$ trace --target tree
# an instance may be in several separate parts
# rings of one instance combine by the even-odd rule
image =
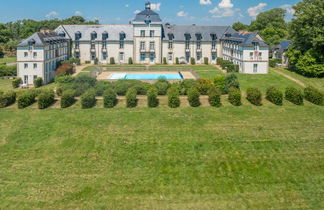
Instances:
[[[7,27],[3,24],[0,24],[0,43],[5,43],[10,40],[9,39],[10,34]]]
[[[288,32],[285,29],[277,28],[270,26],[268,27],[267,27],[261,31],[260,30],[260,34],[264,39],[267,44],[272,46],[278,44],[286,37],[287,37]]]
[[[235,22],[232,26],[234,30],[239,31],[244,30],[248,30],[248,28],[249,26],[240,22]]]
[[[287,25],[285,21],[285,16],[286,10],[279,8],[275,8],[261,13],[257,15],[256,20],[251,22],[251,26],[250,24],[249,29],[251,31],[260,31],[266,28],[267,27],[271,27],[284,29],[288,26]]]

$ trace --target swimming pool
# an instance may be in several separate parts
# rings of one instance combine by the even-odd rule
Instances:
[[[123,79],[138,80],[155,80],[159,79],[176,80],[182,80],[183,78],[184,77],[180,74],[182,73],[164,73],[154,74],[136,73],[114,73],[110,75],[108,79],[115,80]]]

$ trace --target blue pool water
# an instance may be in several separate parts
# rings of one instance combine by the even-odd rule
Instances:
[[[140,80],[155,80],[159,79],[176,80],[182,80],[183,78],[181,74],[180,73],[174,74],[176,73],[170,74],[133,74],[117,73],[113,73],[109,78],[110,79],[117,79],[115,80],[122,79]]]

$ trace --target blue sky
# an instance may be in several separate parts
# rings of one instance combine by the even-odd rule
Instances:
[[[137,11],[143,10],[144,6],[145,0],[58,0],[51,1],[41,0],[0,0],[1,4],[0,11],[0,22],[3,23],[20,19],[33,19],[37,20],[57,18],[65,18],[74,15],[81,15],[87,19],[98,19],[101,23],[108,24],[127,24],[129,20],[133,19]],[[159,13],[164,22],[168,22],[172,24],[190,24],[213,25],[229,25],[236,21],[240,21],[244,23],[250,23],[259,12],[279,7],[287,9],[287,19],[291,18],[294,11],[290,7],[301,0],[156,0],[151,1],[153,9]]]

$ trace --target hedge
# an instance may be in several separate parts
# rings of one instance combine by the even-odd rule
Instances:
[[[310,87],[305,88],[304,91],[304,96],[306,100],[314,104],[319,105],[323,105],[324,103],[324,94],[315,88],[310,86]]]
[[[42,86],[43,84],[43,79],[39,77],[35,78],[37,79],[34,79],[33,83],[35,88],[38,88]]]
[[[221,102],[221,92],[216,88],[214,87],[210,89],[208,96],[209,96],[208,100],[210,105],[214,107],[220,107],[222,105]]]
[[[213,87],[213,85],[212,81],[211,81],[208,79],[199,79],[198,81],[197,88],[201,95],[208,95],[208,93],[211,87]]]
[[[283,94],[281,90],[275,87],[269,87],[266,92],[266,99],[273,103],[273,104],[278,105],[282,105],[283,103]]]
[[[198,83],[197,80],[191,79],[186,79],[182,81],[181,80],[180,87],[180,91],[182,95],[187,95],[187,91],[191,88],[193,87],[197,87]]]
[[[17,78],[13,80],[12,83],[12,87],[14,88],[18,88],[21,83],[22,85],[22,79],[21,78]]]
[[[224,92],[225,94],[228,93],[230,88],[234,88],[239,89],[240,87],[240,86],[237,76],[233,73],[229,73],[231,74],[227,74],[224,79]]]
[[[231,104],[235,106],[239,106],[242,105],[241,100],[241,93],[239,89],[235,88],[230,88],[229,91],[228,100]]]
[[[270,59],[269,62],[269,66],[272,67],[276,67],[278,63],[281,63],[283,61],[280,59]]]
[[[133,63],[133,59],[130,57],[129,56],[128,63],[130,65],[134,64]]]
[[[255,88],[248,88],[247,91],[247,95],[246,99],[252,104],[257,106],[261,106],[262,104],[262,95],[259,89]]]
[[[190,105],[190,106],[195,107],[199,107],[201,105],[200,100],[200,95],[199,91],[195,88],[192,88],[188,90],[188,101]]]
[[[112,108],[117,105],[118,101],[116,92],[111,88],[110,88],[106,90],[105,90],[103,94],[104,106],[106,108]]]
[[[136,107],[137,105],[138,100],[137,99],[137,90],[135,88],[131,88],[127,91],[126,96],[126,107],[131,108]]]
[[[178,90],[174,88],[170,88],[167,93],[168,97],[168,106],[171,108],[175,108],[179,107],[181,102],[180,103],[179,92]]]
[[[11,76],[17,76],[17,68],[14,64],[14,66],[0,65],[0,77]]]
[[[239,65],[237,65],[230,61],[222,59],[223,58],[217,58],[217,64],[221,66],[223,68],[221,69],[227,70],[228,73],[235,72],[239,72]]]
[[[191,65],[195,65],[196,63],[195,58],[191,57],[190,62]]]
[[[225,76],[222,75],[220,76],[215,77],[214,81],[214,85],[223,95],[225,92]]]
[[[158,95],[165,95],[167,94],[167,90],[169,89],[171,85],[170,84],[167,80],[163,79],[159,79],[154,85],[154,86],[157,90],[158,91]]]
[[[66,90],[68,91],[64,91],[61,97],[61,108],[66,108],[72,106],[75,102],[76,101],[74,97],[75,93],[75,91],[71,90]]]
[[[9,91],[4,93],[2,92],[0,92],[0,108],[3,108],[15,103],[16,99],[16,93],[13,91]]]
[[[96,95],[99,96],[103,96],[103,95],[105,91],[105,90],[110,89],[114,88],[113,87],[113,83],[112,83],[108,81],[100,80],[101,81],[97,81],[95,87]]]
[[[110,60],[110,64],[115,64],[115,60],[114,57],[111,57]]]
[[[55,99],[54,91],[52,90],[41,90],[43,91],[39,94],[38,99],[38,108],[40,109],[44,109],[48,107],[54,103]]]
[[[157,98],[158,92],[156,88],[153,87],[151,88],[147,91],[147,99],[148,107],[157,107],[159,104],[159,99]]]
[[[287,87],[285,91],[285,99],[296,105],[303,105],[304,96],[302,91],[299,89],[297,89],[293,87]]]
[[[81,97],[81,105],[82,109],[93,108],[91,107],[95,106],[96,102],[96,98],[95,91],[94,89],[90,89],[86,91]]]
[[[34,103],[35,103],[36,92],[31,90],[27,90],[29,91],[25,91],[18,95],[17,102],[18,100],[18,108],[21,109],[25,108],[33,104]]]
[[[176,57],[176,62],[177,66],[179,63],[179,59],[180,58]]]
[[[209,61],[208,57],[204,57],[204,63],[205,65],[209,65]]]
[[[117,81],[112,83],[112,86],[116,93],[120,96],[125,96],[127,91],[131,88],[135,88],[137,90],[137,94],[142,95],[146,95],[146,90],[145,83],[138,80],[119,80]]]

